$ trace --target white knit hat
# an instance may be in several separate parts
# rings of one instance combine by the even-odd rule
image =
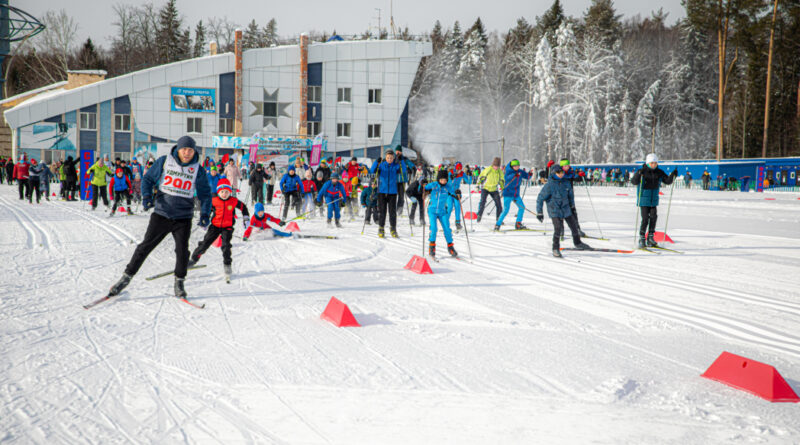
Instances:
[[[658,163],[658,158],[656,154],[652,153],[651,153],[646,156],[646,163],[648,164],[652,162]]]

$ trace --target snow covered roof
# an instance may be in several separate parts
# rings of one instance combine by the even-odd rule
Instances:
[[[15,102],[26,97],[35,96],[47,91],[61,88],[67,85],[67,81],[62,81],[51,84],[32,90],[27,91],[10,97],[2,100],[0,100],[0,107],[6,104]]]
[[[104,70],[68,70],[67,73],[70,74],[80,74],[95,75],[99,75],[104,76],[108,73]]]

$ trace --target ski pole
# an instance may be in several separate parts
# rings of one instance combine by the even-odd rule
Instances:
[[[311,213],[317,209],[312,209],[312,210],[297,216],[291,219],[284,221],[286,222],[290,222],[301,218],[310,213]],[[329,203],[327,203],[327,205],[331,205],[343,199],[341,197]]]
[[[670,190],[670,195],[668,203],[668,209],[665,221],[664,231],[665,239],[666,239],[667,234],[667,230],[670,212],[673,193],[674,190],[675,180],[673,180]]]
[[[472,253],[470,241],[469,242],[468,230],[465,230],[466,239],[468,247],[468,250],[470,257],[471,260],[474,260]],[[460,207],[462,218],[463,221],[464,219],[464,215],[463,208],[461,205]]]
[[[425,248],[425,224],[423,221],[422,226],[422,240],[421,238],[422,246],[422,257],[424,258],[426,257]],[[420,205],[422,209],[422,205],[424,202],[424,198],[421,197],[420,201]],[[420,219],[422,220],[422,216]]]
[[[592,208],[595,219],[597,223],[598,229],[602,238],[604,238],[602,230],[600,226],[598,217],[594,207],[593,204],[589,190],[588,184],[584,181],[584,184],[586,188],[588,199],[589,197],[590,204]]]
[[[473,230],[473,213],[471,196],[472,192],[472,181],[470,178],[470,181],[468,185],[469,201],[471,218],[470,221],[470,230]]]
[[[413,222],[411,218],[410,209],[409,205],[408,207],[408,202],[406,198],[406,194],[404,193],[403,192],[403,196],[406,209],[407,215],[409,221],[409,225],[412,238],[413,236]]]
[[[634,231],[634,248],[638,247],[637,246],[636,239],[636,234],[638,222],[639,214],[639,205],[642,191],[641,176],[639,180],[640,184],[636,185],[638,189],[637,195],[636,208],[635,218]]]

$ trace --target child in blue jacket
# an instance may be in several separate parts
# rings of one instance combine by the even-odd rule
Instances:
[[[321,202],[324,196],[327,204],[327,224],[331,225],[331,220],[335,215],[335,223],[337,228],[341,228],[340,219],[340,206],[342,202],[346,197],[346,192],[344,187],[339,180],[341,176],[337,173],[333,173],[328,181],[324,184],[317,197],[317,202]]]
[[[363,207],[365,207],[365,224],[371,224],[370,219],[372,218],[377,225],[379,222],[379,217],[377,209],[377,196],[378,194],[377,181],[373,180],[370,186],[364,188],[361,193],[360,202]]]
[[[582,250],[591,250],[591,247],[581,241],[580,234],[575,216],[571,210],[575,207],[573,190],[570,181],[565,178],[565,170],[559,165],[552,167],[550,178],[538,195],[536,207],[538,220],[543,223],[543,203],[547,203],[548,212],[554,227],[552,250],[554,257],[561,257],[560,248],[560,240],[564,231],[564,222],[566,221],[571,231],[575,248]]]
[[[525,171],[520,168],[520,163],[516,158],[509,163],[505,170],[505,186],[503,189],[503,211],[499,217],[494,230],[498,231],[510,209],[510,203],[513,202],[517,205],[518,209],[515,226],[515,230],[522,230],[527,228],[522,223],[525,207],[520,194],[520,186],[523,180],[528,180],[531,176]]]
[[[448,173],[444,168],[437,173],[437,180],[426,185],[425,190],[429,191],[430,195],[428,205],[428,214],[430,227],[429,246],[429,255],[435,258],[435,251],[437,231],[437,220],[441,225],[444,233],[448,248],[448,253],[456,258],[458,255],[453,245],[453,238],[449,223],[449,219],[452,203],[451,199],[460,185],[461,178],[454,178],[448,182]]]

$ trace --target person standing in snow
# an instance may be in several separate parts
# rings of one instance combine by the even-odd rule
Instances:
[[[313,175],[312,170],[309,169],[304,172],[305,179],[303,179],[301,184],[302,196],[302,208],[301,210],[302,214],[308,213],[307,219],[313,218],[313,212],[315,208],[315,200],[318,190],[315,182],[313,179]]]
[[[481,185],[481,195],[477,215],[477,223],[480,223],[485,207],[487,195],[491,197],[495,203],[496,215],[496,221],[499,219],[503,209],[500,198],[499,189],[503,187],[505,181],[503,173],[500,168],[501,160],[499,157],[495,157],[490,168],[486,168],[478,175],[478,181]]]
[[[280,181],[280,187],[284,201],[283,204],[283,212],[282,219],[286,220],[290,205],[294,205],[297,217],[301,212],[301,195],[302,183],[296,173],[296,169],[294,166],[290,166]]]
[[[41,178],[44,173],[45,168],[44,164],[37,163],[36,159],[32,158],[30,161],[31,165],[29,169],[29,177],[28,196],[29,203],[32,203],[32,198],[35,192],[37,205],[40,203],[42,185],[41,184]]]
[[[110,169],[102,160],[98,160],[93,166],[89,168],[87,172],[90,176],[91,180],[90,181],[93,193],[91,202],[92,206],[91,209],[95,210],[98,204],[98,196],[102,197],[104,205],[108,208],[109,202],[106,189],[107,183],[106,175],[110,176],[113,175]]]
[[[637,206],[640,207],[642,221],[639,230],[639,248],[652,247],[658,247],[654,239],[655,230],[657,218],[657,207],[659,203],[659,191],[661,182],[669,186],[678,175],[676,167],[670,175],[668,175],[658,167],[658,157],[653,153],[646,155],[646,161],[644,166],[637,170],[631,183],[637,186]],[[647,229],[647,238],[644,237]]]
[[[109,183],[109,193],[113,198],[114,202],[109,216],[113,217],[119,204],[120,204],[123,198],[126,199],[128,216],[133,214],[131,207],[131,185],[130,178],[126,176],[123,168],[118,167],[114,175]]]
[[[233,196],[236,196],[239,181],[242,177],[240,169],[236,166],[234,160],[230,159],[224,169],[225,176],[230,182],[231,187]]]
[[[340,181],[340,177],[338,173],[333,173],[329,181],[324,184],[317,196],[317,201],[321,202],[324,198],[327,205],[327,224],[330,225],[332,218],[335,218],[335,223],[337,228],[341,228],[340,220],[341,214],[340,208],[342,203],[347,197],[345,188]]]
[[[581,176],[575,174],[575,172],[571,167],[570,162],[568,158],[562,158],[559,164],[564,172],[564,178],[568,183],[573,192],[573,198],[574,196],[574,182],[578,182],[581,183],[585,181],[585,177]],[[576,226],[581,237],[585,237],[587,236],[581,229],[576,209],[574,206],[574,199],[572,203],[571,213],[574,217]]]
[[[551,169],[551,176],[538,195],[536,209],[537,213],[536,218],[542,223],[544,219],[543,212],[543,204],[547,203],[548,214],[552,221],[554,228],[552,247],[552,253],[554,257],[561,257],[560,248],[560,240],[564,232],[564,222],[566,221],[571,231],[575,248],[589,251],[591,247],[582,242],[576,219],[572,212],[574,206],[574,195],[572,187],[569,181],[565,179],[565,173],[562,167],[554,165]]]
[[[379,228],[378,235],[381,239],[386,235],[384,230],[387,214],[390,222],[391,236],[397,238],[398,236],[396,231],[397,213],[398,189],[401,182],[400,173],[402,167],[399,162],[396,162],[395,153],[390,149],[385,152],[385,160],[373,163],[370,174],[374,175],[373,180],[378,181],[378,194]]]
[[[460,187],[461,177],[451,179],[448,181],[448,173],[446,169],[442,169],[437,174],[437,180],[428,184],[424,187],[430,194],[428,204],[428,215],[430,227],[429,244],[429,256],[435,257],[437,231],[437,222],[441,224],[447,245],[449,254],[454,257],[458,255],[454,247],[452,233],[449,223],[449,216],[451,211],[452,197],[455,196],[455,191]]]
[[[29,191],[29,182],[28,182],[30,175],[29,166],[24,157],[20,157],[20,159],[18,163],[14,165],[12,177],[13,179],[17,180],[19,193],[19,199],[21,200],[25,199],[28,195]]]
[[[413,224],[416,211],[419,207],[419,214],[420,226],[425,225],[424,210],[424,202],[423,200],[424,188],[427,183],[427,178],[420,176],[418,178],[409,183],[406,189],[406,194],[411,202],[411,207],[409,213],[410,224]]]
[[[529,173],[520,168],[520,163],[516,158],[509,163],[505,170],[505,186],[503,189],[503,205],[504,209],[499,217],[494,230],[499,231],[504,219],[510,210],[510,204],[513,202],[518,208],[515,226],[515,230],[522,230],[527,229],[522,223],[525,207],[520,195],[520,186],[523,180],[528,180],[530,177]]]
[[[189,239],[191,232],[195,193],[201,204],[199,226],[206,228],[209,224],[212,196],[205,170],[201,167],[195,141],[190,136],[181,136],[169,154],[161,157],[153,163],[142,179],[142,189],[143,209],[156,208],[150,218],[144,238],[137,246],[121,278],[110,289],[109,296],[116,296],[128,285],[131,279],[138,271],[147,257],[168,234],[172,234],[175,246],[176,259],[174,272],[175,276],[174,291],[176,297],[183,298],[187,296],[184,285],[189,259]]]
[[[377,224],[379,223],[379,217],[377,209],[377,182],[373,181],[372,183],[366,185],[364,189],[362,190],[360,200],[361,205],[365,208],[365,224],[371,225],[370,218]]]

